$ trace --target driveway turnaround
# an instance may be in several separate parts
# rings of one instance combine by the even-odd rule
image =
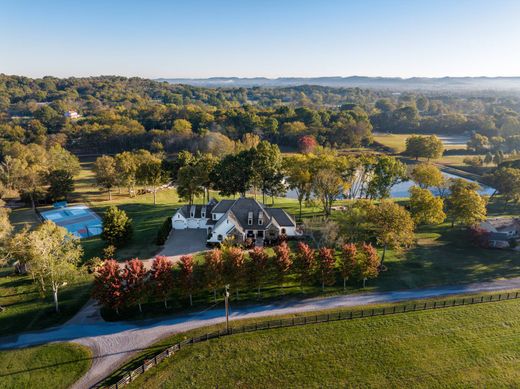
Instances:
[[[90,301],[78,314],[65,324],[43,331],[30,332],[0,339],[0,349],[18,348],[58,341],[72,341],[90,347],[93,353],[92,367],[72,388],[89,388],[110,374],[134,354],[151,345],[158,340],[169,335],[223,322],[225,320],[223,306],[196,313],[174,316],[170,318],[135,322],[104,322],[94,302]],[[387,292],[363,293],[322,298],[295,299],[269,304],[258,304],[231,310],[231,319],[241,319],[309,312],[337,308],[351,307],[377,303],[390,303],[413,299],[440,297],[456,294],[473,293],[520,289],[520,277],[455,286]]]

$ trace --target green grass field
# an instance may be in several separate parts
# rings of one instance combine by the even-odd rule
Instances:
[[[0,351],[0,388],[39,388],[66,389],[81,377],[89,369],[91,362],[91,351],[86,347],[70,343],[55,343],[18,350]]]
[[[520,329],[520,300],[460,307],[398,315],[327,323],[235,335],[197,344],[186,348],[137,379],[130,387],[223,388],[268,388],[291,387],[319,388],[328,387],[422,387],[515,387],[520,381],[520,344],[517,340]],[[162,342],[162,345],[178,341],[182,336],[178,335]]]
[[[75,282],[62,289],[59,296],[61,313],[55,313],[53,301],[50,295],[42,299],[39,294],[37,287],[29,276],[19,276],[14,274],[13,268],[0,268],[0,305],[6,309],[0,313],[0,337],[24,331],[37,330],[64,322],[77,312],[88,299],[90,294],[91,276],[84,276]]]
[[[395,153],[400,153],[404,151],[406,147],[406,139],[415,134],[373,134],[373,140],[378,143],[382,144],[390,149]],[[445,144],[444,147],[445,150],[461,149],[465,149],[467,147],[458,145]]]

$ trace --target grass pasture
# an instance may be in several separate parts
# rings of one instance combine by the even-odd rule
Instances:
[[[411,136],[417,134],[395,134],[377,133],[373,135],[373,140],[378,143],[389,148],[395,153],[399,153],[403,152],[406,148],[406,139]],[[465,145],[448,144],[444,143],[444,150],[462,150],[467,149]]]
[[[186,348],[137,379],[130,387],[229,388],[236,387],[259,388],[298,387],[312,388],[333,387],[513,387],[520,381],[520,372],[517,368],[520,358],[520,343],[516,340],[520,328],[520,300],[511,300],[504,302],[483,304],[347,321],[342,321],[240,334],[196,344]],[[161,342],[161,347],[196,334],[178,334]]]
[[[56,343],[16,350],[0,351],[0,388],[39,388],[65,389],[69,387],[87,371],[91,363],[91,351],[86,347],[70,343]]]

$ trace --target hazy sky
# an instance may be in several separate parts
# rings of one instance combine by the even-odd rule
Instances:
[[[360,0],[356,1],[324,0],[224,0],[142,1],[90,0],[44,1],[0,0],[0,73],[15,74],[37,77],[45,75],[64,76],[83,76],[109,74],[155,78],[159,77],[264,76],[343,76],[356,75],[379,76],[520,76],[520,0]]]

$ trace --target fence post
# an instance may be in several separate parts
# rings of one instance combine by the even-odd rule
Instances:
[[[501,294],[499,294],[499,302],[501,299]]]
[[[413,309],[415,312],[416,308],[416,304],[414,304]]]
[[[353,317],[353,313],[354,312],[350,311],[350,319],[354,318]]]
[[[372,309],[371,316],[374,316],[374,311],[376,310]]]
[[[426,310],[427,303],[425,301],[424,306],[424,308],[422,309]]]
[[[481,296],[481,301],[480,301],[482,304],[484,297],[485,296]]]
[[[393,309],[393,310],[394,315],[396,311],[396,307],[394,304]]]

